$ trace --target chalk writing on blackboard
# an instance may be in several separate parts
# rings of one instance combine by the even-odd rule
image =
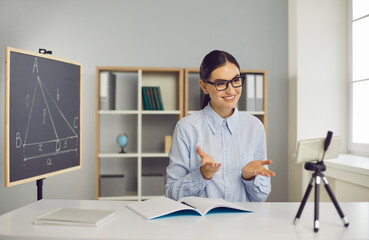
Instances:
[[[58,106],[57,102],[62,97],[59,92],[59,88],[57,88],[56,97],[56,102],[38,75],[37,76],[37,81],[34,88],[33,96],[26,95],[26,105],[30,108],[26,130],[24,138],[24,142],[22,145],[24,149],[24,161],[26,162],[30,160],[48,156],[52,156],[69,152],[73,152],[77,153],[78,147],[78,136],[74,129],[78,127],[78,116],[75,117],[73,123],[74,127],[69,124],[63,113]],[[34,127],[34,124],[41,125],[42,130],[43,129],[51,127],[52,136],[48,136],[44,139],[39,139],[37,142],[34,137],[32,142],[28,140],[28,134],[39,134],[32,130],[39,129],[40,127]],[[65,123],[67,127],[63,129],[63,136],[60,136],[61,131],[57,131],[55,121],[58,117],[64,125]],[[35,57],[33,68],[33,73],[38,73],[39,70],[37,61],[37,57]],[[17,133],[16,143],[23,142],[18,131]],[[47,158],[45,165],[51,166],[52,162],[51,158]],[[35,99],[41,98],[40,105],[35,105]],[[41,111],[41,116],[34,116]],[[18,148],[22,146],[17,143]],[[47,126],[48,121],[51,125]]]

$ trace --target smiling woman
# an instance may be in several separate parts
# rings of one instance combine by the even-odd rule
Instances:
[[[238,80],[242,77],[240,75],[239,68],[234,64],[227,61],[224,65],[215,69],[211,75],[209,80],[199,80],[199,83],[204,93],[209,96],[212,101],[211,106],[220,116],[224,118],[228,117],[232,114],[242,92],[241,83],[245,81]],[[227,81],[222,79],[232,79]],[[228,86],[230,82],[232,83],[230,87]],[[234,86],[233,82],[235,82],[236,86]]]
[[[271,191],[270,176],[276,175],[266,167],[272,162],[266,158],[265,130],[260,120],[246,112],[239,112],[236,106],[242,92],[242,86],[244,82],[244,75],[240,74],[240,68],[235,58],[227,52],[215,50],[205,56],[200,67],[200,77],[199,84],[205,95],[203,103],[203,109],[180,120],[175,127],[171,149],[169,153],[170,162],[167,171],[166,197],[177,199],[187,196],[196,196],[214,198],[220,198],[230,201],[244,202],[249,201],[265,201]]]

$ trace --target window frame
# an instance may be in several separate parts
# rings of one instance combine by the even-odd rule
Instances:
[[[349,75],[348,78],[349,84],[348,82],[349,94],[349,110],[348,108],[349,115],[348,124],[349,122],[348,141],[348,151],[353,154],[369,156],[369,144],[355,143],[353,141],[353,86],[354,82],[353,75],[353,45],[352,41],[353,33],[353,23],[357,20],[363,19],[361,17],[357,19],[353,20],[353,0],[349,0],[348,9],[348,36],[349,62],[348,71]],[[369,18],[369,11],[368,14],[363,18]],[[364,80],[369,82],[369,80]]]

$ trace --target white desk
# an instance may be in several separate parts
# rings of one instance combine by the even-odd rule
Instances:
[[[82,200],[42,200],[0,216],[0,239],[136,239],[247,239],[360,239],[369,239],[369,202],[355,203],[339,203],[350,224],[349,228],[345,228],[332,202],[320,203],[320,229],[318,233],[313,232],[313,211],[314,204],[310,202],[306,204],[298,225],[292,224],[300,203],[241,203],[247,208],[254,211],[254,213],[217,213],[209,214],[203,217],[191,215],[168,217],[148,221],[135,214],[124,206],[129,202]],[[99,209],[112,209],[116,211],[115,217],[102,225],[98,227],[57,226],[51,225],[33,225],[33,219],[37,216],[56,209],[60,207],[90,208]]]

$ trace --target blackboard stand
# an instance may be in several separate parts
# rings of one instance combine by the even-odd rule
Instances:
[[[42,199],[43,191],[42,192],[43,188],[42,190],[43,185],[43,181],[45,178],[41,179],[39,179],[36,181],[37,189],[37,199],[38,201]]]
[[[39,179],[36,181],[37,189],[37,201],[41,200],[42,199],[43,191],[43,180],[46,178],[41,178],[43,179]],[[39,53],[44,54],[52,54],[52,51],[49,51],[45,49],[41,49],[40,47],[39,52]]]

